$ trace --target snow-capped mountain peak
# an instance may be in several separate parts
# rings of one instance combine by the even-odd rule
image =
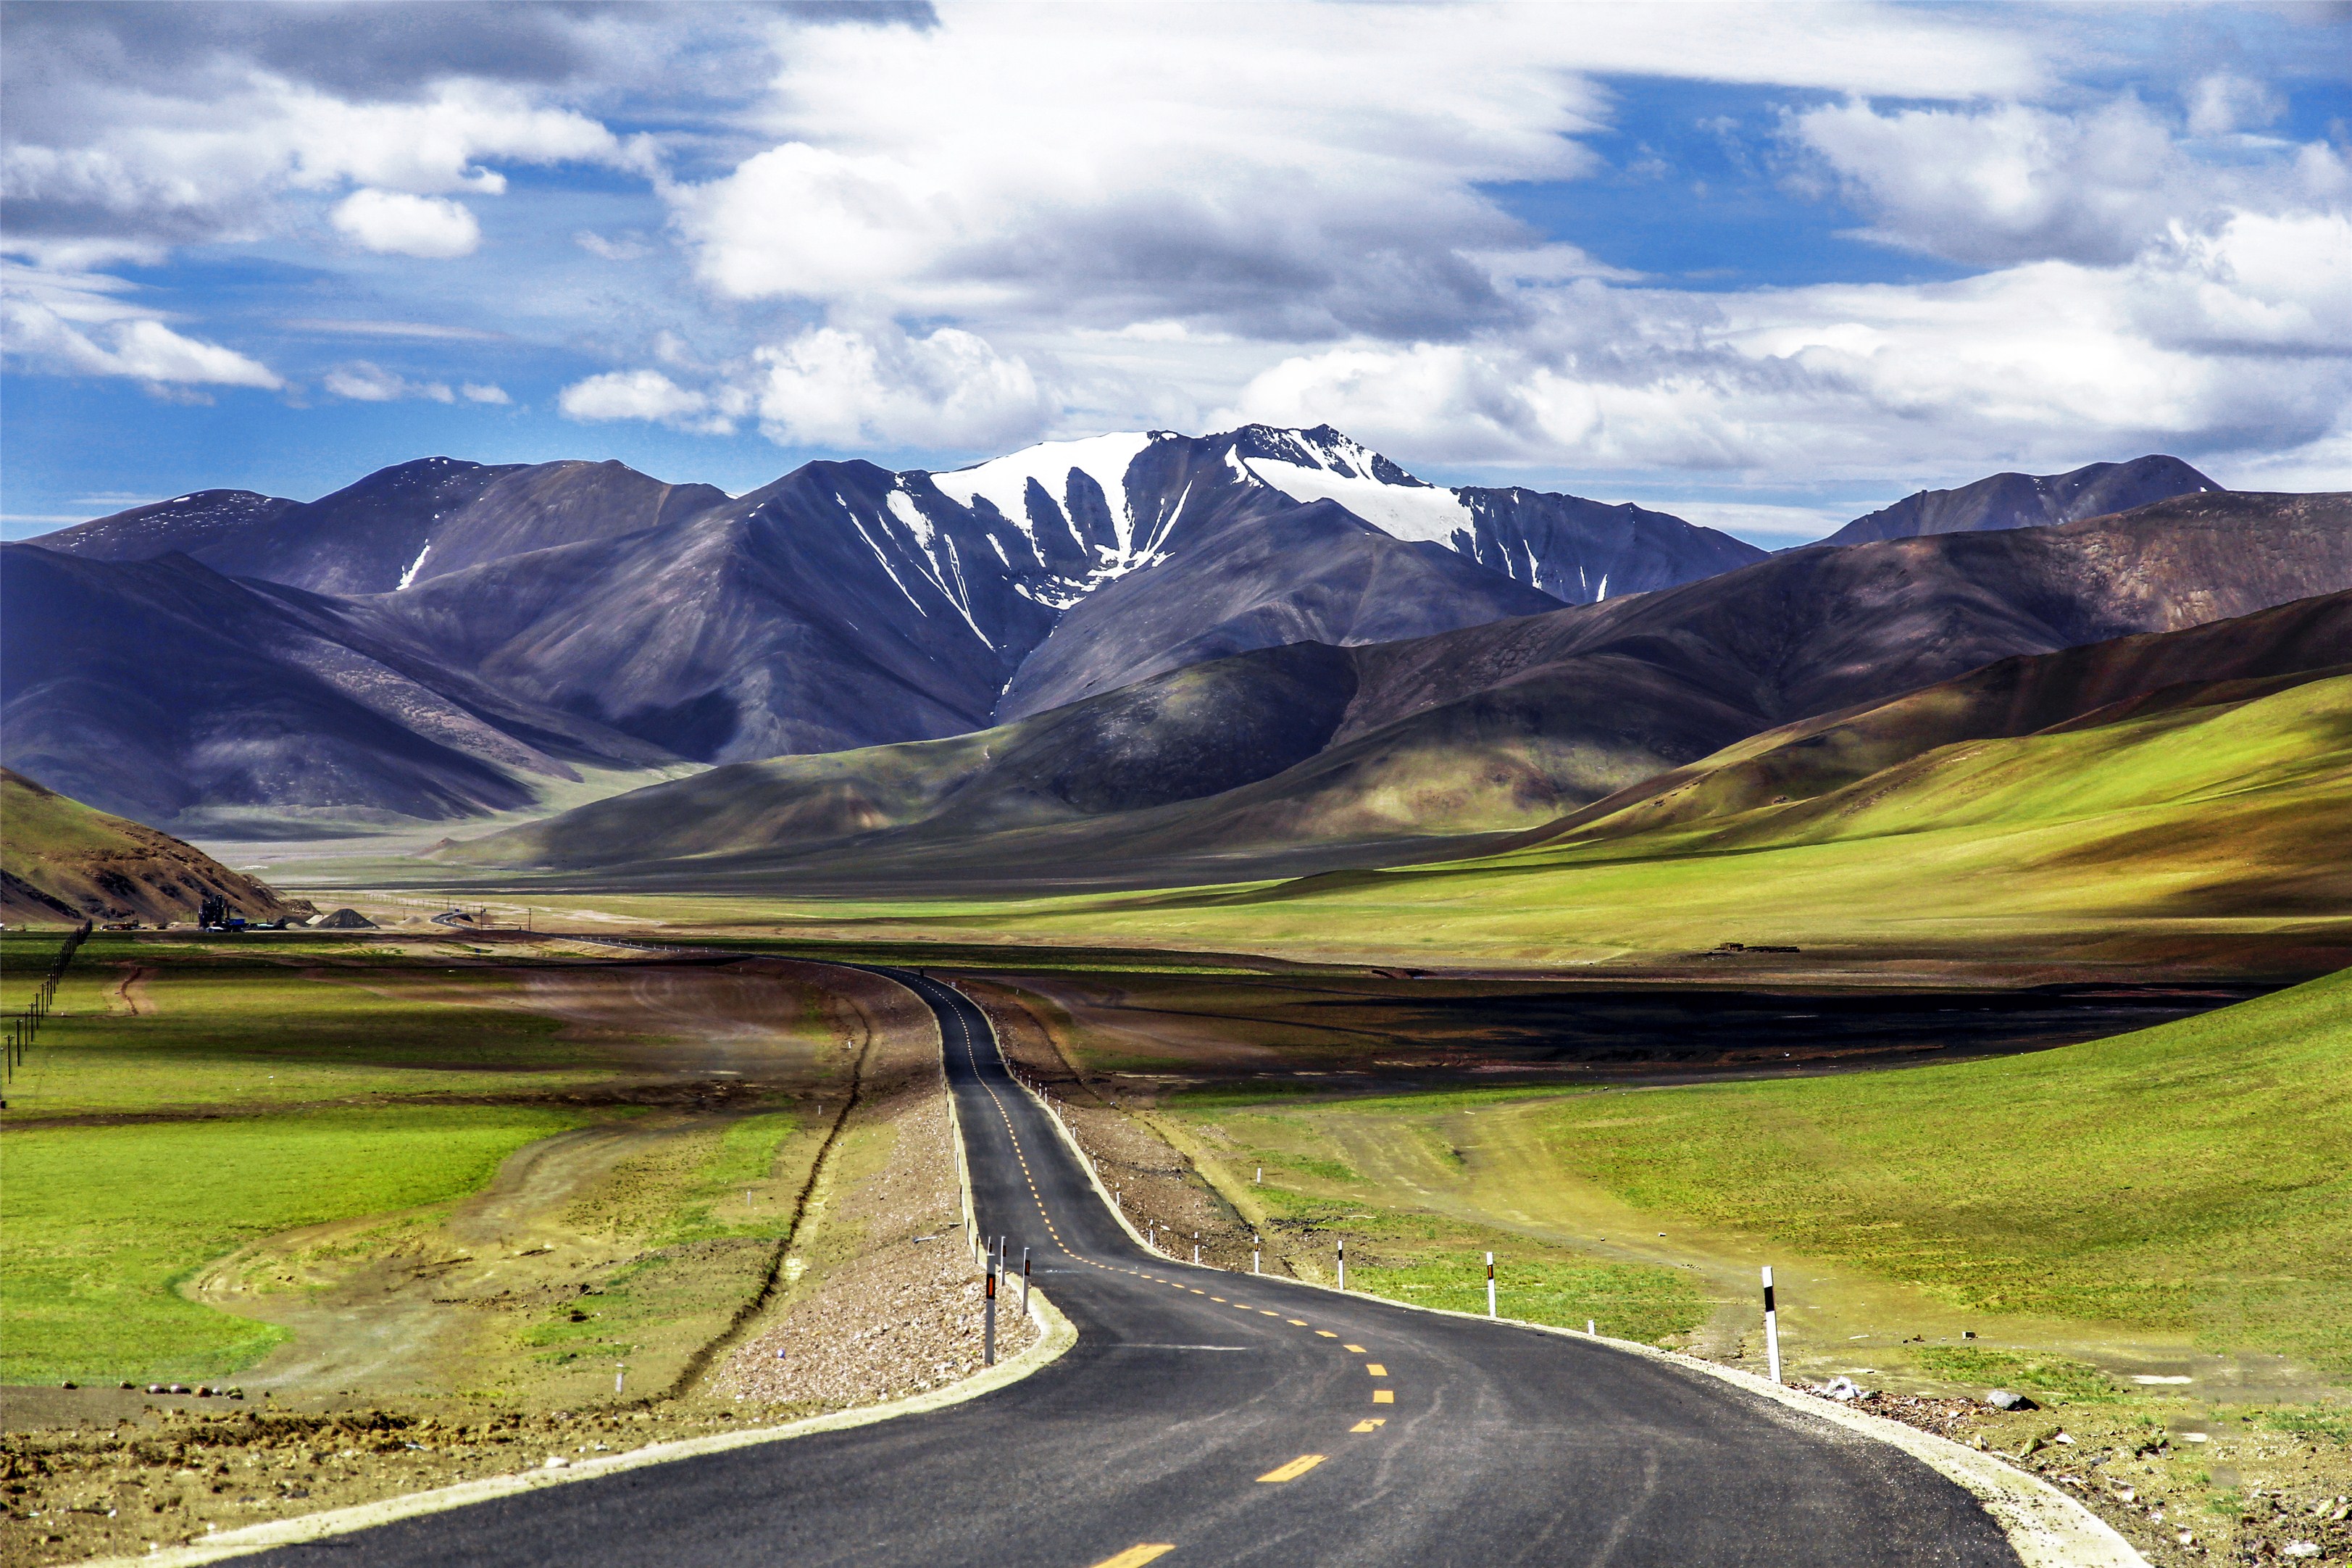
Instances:
[[[1298,431],[1254,425],[1234,433],[1239,461],[1255,478],[1298,501],[1330,500],[1397,538],[1439,543],[1470,553],[1460,541],[1475,537],[1475,518],[1457,491],[1424,483],[1383,456],[1328,426]]]

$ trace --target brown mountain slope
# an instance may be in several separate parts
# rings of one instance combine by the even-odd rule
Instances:
[[[192,846],[140,824],[98,811],[9,770],[0,768],[0,917],[11,921],[49,922],[71,919],[166,921],[192,919],[205,894],[218,894],[236,912],[257,921],[313,912],[309,902],[286,900],[267,885],[225,867]]]
[[[1401,643],[1337,650],[1310,645],[1226,660],[957,741],[756,764],[621,797],[456,851],[469,861],[588,872],[644,886],[855,890],[1234,880],[1301,864],[1377,864],[1470,852],[1469,837],[1533,829],[1795,719],[1858,710],[2017,655],[2027,661],[2082,644],[2136,640],[2053,675],[2032,727],[2188,679],[2237,679],[2342,661],[2331,611],[2231,623],[2192,637],[2168,628],[2294,597],[2303,583],[2352,589],[2352,511],[2346,498],[2192,497],[2089,526],[1945,536],[1793,554],[1687,587]],[[1187,720],[1169,698],[1189,689],[1265,716],[1288,752],[1258,748],[1249,767],[1209,766],[1193,752],[1230,746],[1227,728]],[[1037,793],[1026,778],[1166,778],[1171,788]]]

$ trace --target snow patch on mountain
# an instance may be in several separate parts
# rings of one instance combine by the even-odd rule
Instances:
[[[998,513],[1021,529],[1034,549],[1038,542],[1027,500],[1028,486],[1034,479],[1060,510],[1066,524],[1076,506],[1072,498],[1073,478],[1082,473],[1099,489],[1109,509],[1121,556],[1131,551],[1135,518],[1125,479],[1134,458],[1159,438],[1159,433],[1116,433],[1072,441],[1045,443],[969,468],[931,475],[932,483],[943,493],[969,510],[984,499]]]
[[[1254,476],[1300,502],[1331,500],[1368,522],[1400,539],[1436,542],[1459,550],[1467,550],[1460,536],[1475,535],[1475,516],[1453,489],[1420,484],[1402,485],[1359,474],[1260,458],[1242,459]]]

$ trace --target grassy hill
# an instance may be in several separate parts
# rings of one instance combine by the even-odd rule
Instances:
[[[255,920],[310,911],[308,903],[289,902],[260,881],[232,870],[194,847],[153,828],[96,810],[13,772],[0,768],[0,917],[13,923],[133,919],[156,921],[192,919],[205,893],[219,894],[234,910]]]
[[[1871,755],[1811,780],[1820,794],[1757,795],[1787,781],[1737,747],[1685,777],[1681,800],[1637,801],[1539,844],[1448,865],[1343,872],[1256,886],[1005,905],[866,904],[855,912],[1034,935],[1355,958],[1559,963],[1695,952],[1728,941],[1875,956],[2062,955],[2126,963],[2218,952],[2235,936],[2309,946],[2280,973],[2315,973],[2352,937],[2352,677],[2315,672],[2312,679],[2185,689],[2033,732],[1937,743],[1933,725],[1912,737],[1930,743],[1878,767]]]

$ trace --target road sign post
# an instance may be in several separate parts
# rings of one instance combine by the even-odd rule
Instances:
[[[1775,1292],[1772,1266],[1763,1266],[1761,1272],[1769,1372],[1769,1380],[1777,1384],[1782,1381],[1780,1351],[1778,1336]]]

